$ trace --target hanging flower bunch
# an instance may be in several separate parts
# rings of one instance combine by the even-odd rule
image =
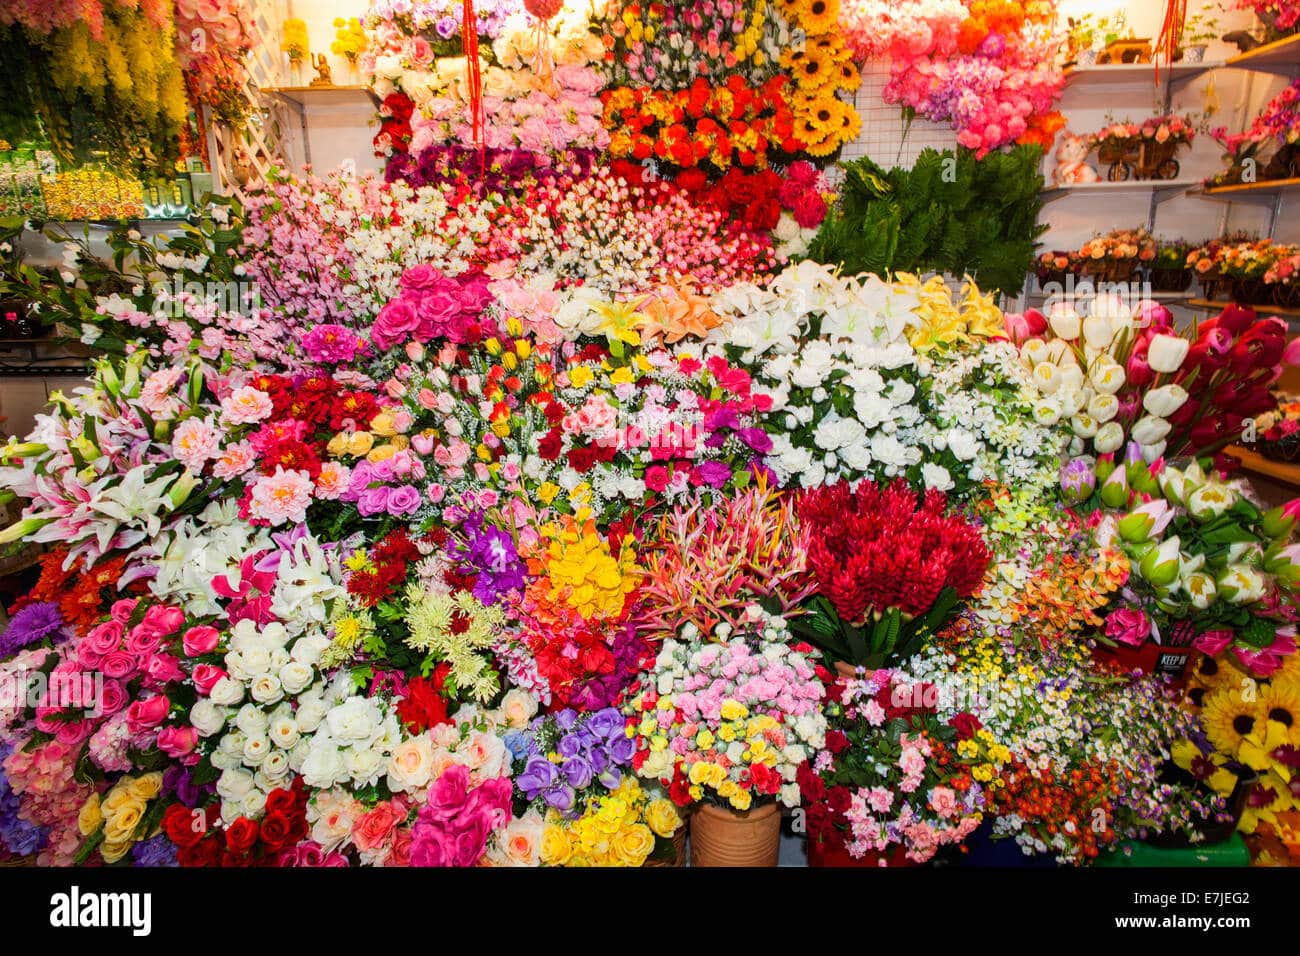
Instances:
[[[176,48],[178,61],[185,72],[186,85],[192,104],[209,106],[217,119],[237,125],[244,119],[248,105],[244,90],[248,75],[245,59],[260,40],[244,0],[175,0]]]
[[[179,135],[188,111],[181,63],[177,59],[173,4],[155,1],[142,4],[129,0],[56,6],[23,0],[5,15],[9,23],[0,46],[0,75],[5,76],[0,112],[0,135],[17,142],[36,132],[36,120],[56,150],[68,161],[83,158],[94,150],[106,151],[118,165],[145,170],[167,170],[178,154]],[[73,115],[90,119],[88,131],[72,126]]]

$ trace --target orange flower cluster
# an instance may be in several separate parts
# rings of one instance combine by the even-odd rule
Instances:
[[[1017,602],[1006,610],[1012,615],[1012,623],[1028,625],[1028,630],[1038,635],[1043,646],[1063,639],[1071,634],[1102,626],[1103,621],[1095,612],[1107,603],[1111,594],[1123,587],[1130,573],[1129,559],[1121,552],[1107,549],[1091,562],[1069,553],[1047,555],[1045,565],[1028,581]]]
[[[1088,762],[1068,772],[1035,771],[1016,760],[1001,771],[1007,786],[991,791],[991,809],[999,816],[1019,815],[1027,830],[1053,848],[1057,856],[1068,856],[1077,864],[1096,858],[1101,850],[1117,841],[1111,796],[1121,790],[1120,778],[1132,775],[1113,762],[1102,764]]]
[[[795,117],[792,110],[788,77],[778,74],[758,87],[751,87],[740,75],[732,74],[722,86],[712,86],[700,76],[685,91],[621,87],[602,92],[604,126],[611,131],[610,152],[613,159],[654,160],[682,168],[708,165],[722,172],[734,165],[746,168],[767,168],[769,152],[797,153],[804,144],[795,136]]]
[[[56,603],[65,621],[83,631],[95,625],[116,599],[128,596],[127,589],[119,589],[119,581],[125,570],[126,558],[122,556],[102,560],[87,572],[79,564],[66,571],[61,567],[68,553],[63,548],[46,552],[40,559],[41,572],[37,583],[22,604],[41,601]]]

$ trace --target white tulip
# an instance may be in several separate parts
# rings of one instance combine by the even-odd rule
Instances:
[[[1147,358],[1148,364],[1153,371],[1161,373],[1174,373],[1180,368],[1189,350],[1190,342],[1181,336],[1157,334],[1150,341]]]
[[[1100,455],[1116,451],[1124,443],[1124,433],[1122,428],[1116,421],[1107,423],[1100,428],[1094,439],[1094,448]]]
[[[1100,427],[1099,423],[1093,418],[1085,413],[1082,412],[1074,415],[1071,419],[1071,424],[1075,435],[1084,439],[1095,437]]]
[[[1157,416],[1147,415],[1134,424],[1131,430],[1132,438],[1141,445],[1152,445],[1165,439],[1172,427],[1168,421]]]
[[[1082,331],[1085,341],[1089,347],[1100,349],[1106,349],[1114,338],[1114,329],[1108,316],[1092,314],[1082,322]]]
[[[1124,385],[1126,377],[1124,368],[1113,360],[1107,357],[1100,360],[1090,368],[1090,380],[1094,388],[1099,392],[1106,394],[1114,394]]]
[[[1073,341],[1079,337],[1081,329],[1081,320],[1077,312],[1068,306],[1064,306],[1049,317],[1049,324],[1055,336],[1059,339]]]
[[[1185,389],[1176,384],[1169,384],[1152,390],[1146,393],[1143,400],[1145,410],[1152,415],[1167,418],[1184,405],[1189,397]]]
[[[1149,464],[1154,462],[1164,454],[1167,446],[1167,442],[1162,440],[1153,444],[1143,445],[1140,448],[1144,461]]]
[[[1059,368],[1054,364],[1047,362],[1041,362],[1033,370],[1032,377],[1035,385],[1041,394],[1048,395],[1055,393],[1061,384],[1061,377]]]
[[[1099,393],[1092,396],[1087,405],[1087,413],[1100,424],[1104,424],[1114,419],[1118,411],[1119,403],[1113,394],[1103,394]]]

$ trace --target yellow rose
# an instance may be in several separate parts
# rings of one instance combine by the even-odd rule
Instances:
[[[128,790],[141,801],[147,801],[154,798],[161,792],[163,776],[162,772],[151,772],[136,778],[128,784]]]
[[[751,804],[751,794],[745,790],[741,790],[729,798],[729,801],[735,809],[742,811],[748,810]]]
[[[370,424],[370,431],[373,433],[382,437],[390,437],[397,434],[393,415],[387,412],[381,412],[374,417]]]
[[[100,799],[98,793],[92,793],[80,810],[78,817],[78,829],[83,837],[89,836],[98,830],[103,822],[104,818],[100,808]]]
[[[104,815],[110,817],[116,814],[122,808],[138,801],[129,791],[129,780],[123,779],[102,799],[101,810]]]
[[[651,802],[645,809],[644,816],[646,823],[656,835],[666,838],[672,837],[681,826],[682,821],[675,805],[667,799],[658,799]]]
[[[389,442],[390,446],[396,451],[403,451],[410,447],[410,439],[406,436],[401,434],[392,436]]]
[[[747,708],[742,704],[732,699],[728,699],[722,703],[720,711],[721,715],[724,720],[736,720],[745,718],[748,714]]]
[[[99,845],[99,850],[105,862],[111,864],[121,860],[127,853],[133,844],[129,841],[122,843],[112,843],[105,841]]]
[[[331,438],[326,447],[327,452],[334,457],[338,457],[343,455],[347,452],[348,442],[348,436],[343,433],[337,433]]]
[[[614,853],[620,862],[628,866],[641,866],[655,847],[655,836],[651,829],[643,824],[635,824],[621,830],[615,834],[612,841]]]
[[[373,465],[391,458],[396,454],[397,449],[392,444],[385,444],[380,446],[372,448],[365,458]]]
[[[130,843],[134,833],[145,813],[145,804],[141,801],[128,804],[118,809],[115,813],[106,815],[104,827],[104,835],[105,843]]]
[[[553,824],[545,826],[540,851],[541,859],[544,865],[553,866],[563,866],[572,858],[573,850],[571,842],[565,828]]]
[[[345,448],[346,454],[356,457],[363,457],[372,449],[375,437],[366,431],[360,431],[345,436]]]

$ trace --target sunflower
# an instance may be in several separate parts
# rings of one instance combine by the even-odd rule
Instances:
[[[1268,722],[1280,724],[1285,730],[1286,742],[1294,746],[1300,746],[1300,682],[1289,680],[1274,680],[1260,693],[1260,701]]]
[[[798,91],[806,95],[815,95],[834,86],[837,81],[837,69],[831,58],[820,51],[809,49],[792,50],[782,53],[781,63],[784,69],[788,70]]]
[[[778,6],[783,15],[792,28],[801,29],[808,35],[826,34],[836,28],[840,10],[839,0],[779,0]]]
[[[1275,823],[1277,813],[1289,810],[1294,806],[1294,800],[1286,784],[1274,775],[1270,774],[1261,778],[1250,790],[1239,827],[1242,833],[1254,833],[1260,822]]]
[[[1201,717],[1206,734],[1215,749],[1235,759],[1242,744],[1251,733],[1258,733],[1264,720],[1264,714],[1258,698],[1247,700],[1240,691],[1226,688],[1206,696]]]

